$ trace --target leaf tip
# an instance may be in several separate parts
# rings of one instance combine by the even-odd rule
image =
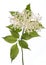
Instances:
[[[1,37],[4,38],[6,37]]]
[[[15,14],[15,12],[13,11],[9,11],[12,16],[16,15]]]
[[[26,10],[27,10],[31,11],[30,7],[30,3],[26,6]]]
[[[13,61],[13,59],[11,59],[11,64]]]

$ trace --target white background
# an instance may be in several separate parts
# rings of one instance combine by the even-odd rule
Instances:
[[[12,45],[13,44],[10,44],[3,40],[2,37],[3,37],[10,34],[9,30],[5,27],[10,24],[9,15],[10,17],[9,11],[21,11],[19,12],[23,11],[23,10],[26,6],[26,5],[30,3],[31,5],[32,11],[35,13],[40,13],[40,14],[42,17],[41,23],[42,23],[45,28],[45,29],[42,30],[38,32],[40,35],[40,37],[34,38],[28,41],[27,41],[29,45],[29,46],[31,49],[31,51],[27,50],[24,50],[24,57],[25,65],[46,65],[46,0],[0,0],[0,65],[22,65],[21,62],[21,49],[18,55],[15,60],[11,63],[10,54],[10,49]]]

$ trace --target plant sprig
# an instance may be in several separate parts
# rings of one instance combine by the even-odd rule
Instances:
[[[18,23],[21,23],[20,25],[17,23],[17,25],[16,25],[16,23],[12,24],[11,25],[7,26],[8,29],[8,28],[11,34],[6,36],[6,37],[3,37],[3,39],[7,42],[14,45],[11,47],[11,49],[10,49],[10,57],[12,62],[17,56],[19,52],[19,49],[17,44],[19,43],[19,45],[23,49],[24,48],[24,49],[29,49],[28,43],[26,41],[35,37],[38,37],[40,35],[35,31],[40,28],[39,27],[41,28],[44,28],[41,23],[38,23],[34,21],[30,21],[32,25],[34,25],[35,28],[32,28],[33,26],[31,27],[31,30],[30,30],[30,27],[31,25],[28,27],[28,25],[27,25],[27,29],[25,28],[25,30],[22,35],[22,33],[21,40],[19,38],[20,37],[20,34],[19,33],[22,32],[22,26],[24,25],[22,23],[23,22],[23,16],[22,15],[20,15],[20,13],[14,11],[10,11],[10,13],[14,18],[15,16],[18,17],[17,22],[18,20],[21,21],[21,22]],[[26,11],[26,14],[24,14],[26,16],[26,15],[29,16],[30,19],[32,12],[31,12],[30,4],[29,4],[26,6],[25,10],[28,10]],[[28,21],[26,21],[27,23],[26,24],[24,23],[25,27],[26,27],[26,24],[28,23]],[[14,22],[16,18],[14,19]],[[29,34],[28,31],[30,31]],[[36,25],[38,24],[39,26]],[[14,27],[15,24],[16,26]],[[34,29],[36,30],[34,31]],[[18,43],[16,43],[18,41]],[[29,14],[29,13],[31,13]],[[28,19],[28,20],[30,20]],[[32,22],[34,22],[32,23]],[[17,27],[17,26],[19,26]],[[31,31],[31,30],[33,30]],[[24,61],[22,60],[22,61]],[[25,12],[25,11],[24,11]],[[28,15],[27,15],[28,14]],[[19,15],[19,16],[18,15]],[[30,15],[30,16],[29,16]],[[27,18],[26,18],[27,19]],[[30,24],[30,23],[29,24]],[[34,23],[35,23],[35,24]],[[37,24],[36,24],[37,23]],[[37,26],[37,27],[36,26]],[[29,29],[28,28],[29,28]],[[19,39],[19,40],[18,39]],[[14,43],[15,43],[15,44]],[[23,64],[24,65],[24,64]]]

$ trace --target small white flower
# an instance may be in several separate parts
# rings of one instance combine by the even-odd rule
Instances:
[[[11,17],[11,21],[15,29],[17,27],[18,28],[22,28],[20,29],[24,28],[24,31],[31,32],[33,31],[31,30],[35,30],[35,31],[43,27],[39,25],[39,21],[41,18],[39,14],[37,15],[39,16],[34,15],[34,13],[32,13],[32,12],[28,10],[24,10],[22,13],[16,12],[16,14],[12,19]]]

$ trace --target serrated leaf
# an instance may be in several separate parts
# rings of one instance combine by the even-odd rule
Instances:
[[[16,44],[12,46],[10,52],[10,56],[12,62],[17,56],[19,52],[19,50],[17,44]]]
[[[2,38],[4,39],[4,40],[10,43],[13,43],[17,41],[17,38],[16,38],[11,35],[8,36]]]
[[[27,42],[26,42],[23,40],[19,40],[19,44],[21,48],[29,49],[28,46]]]
[[[15,14],[15,12],[14,11],[10,11],[10,13],[13,17]]]
[[[22,35],[22,39],[28,40],[32,38],[37,37],[39,36],[37,32],[35,31],[29,33],[27,32],[26,32]]]
[[[29,3],[26,7],[26,11],[27,10],[31,11],[30,6],[30,5]]]
[[[19,38],[19,36],[18,32],[13,29],[13,30],[10,31],[11,33],[15,38]]]

